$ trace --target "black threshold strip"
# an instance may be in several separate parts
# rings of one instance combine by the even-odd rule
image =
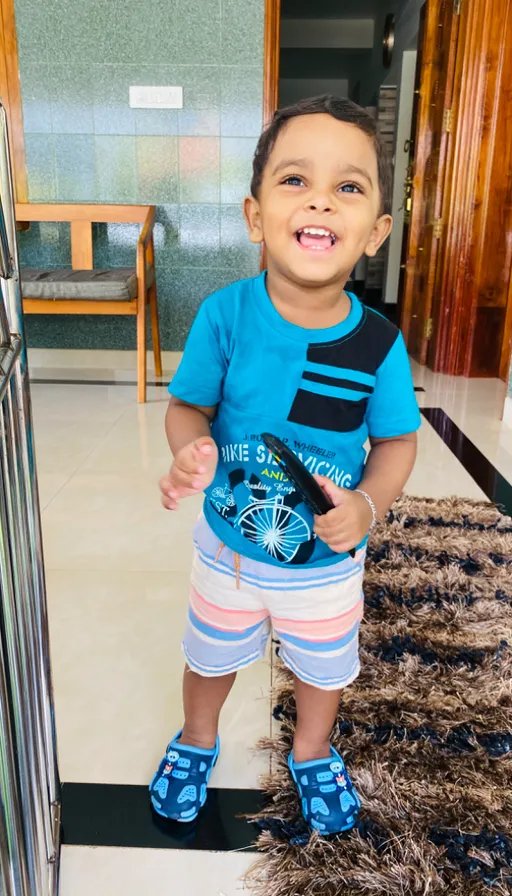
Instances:
[[[494,466],[443,410],[439,408],[420,408],[421,412],[443,441],[450,449],[476,483],[493,503],[502,506],[508,515],[512,515],[512,486],[507,480]]]
[[[106,386],[137,386],[137,381],[101,380],[64,379],[63,379],[31,378],[30,383],[36,385],[40,384],[51,385],[83,385]],[[167,388],[169,382],[148,382],[147,387],[154,387]],[[415,387],[414,392],[425,392],[424,387]]]
[[[243,789],[209,788],[207,802],[195,822],[184,824],[163,819],[152,811],[147,786],[79,783],[64,783],[62,787],[62,843],[67,846],[80,846],[223,851],[255,850],[255,841],[260,830],[241,816],[258,812],[263,806],[263,793],[259,790]]]
[[[42,384],[49,385],[80,385],[103,386],[138,386],[137,381],[102,380],[64,379],[31,378],[29,383],[36,385]],[[168,381],[165,382],[147,382],[147,387],[153,387],[168,388]]]

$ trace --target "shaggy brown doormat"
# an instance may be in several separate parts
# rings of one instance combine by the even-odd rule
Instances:
[[[310,834],[301,819],[298,799],[285,765],[294,729],[295,708],[290,675],[281,667],[276,695],[275,717],[281,722],[281,735],[264,746],[272,751],[275,774],[264,781],[270,805],[256,817],[262,831],[258,845],[264,854],[248,880],[252,892],[269,896],[360,896],[364,894],[415,894],[460,896],[512,893],[512,521],[488,504],[459,499],[433,500],[403,498],[371,537],[365,584],[366,608],[361,634],[361,675],[343,694],[333,741],[344,757],[363,804],[357,830],[327,840]]]

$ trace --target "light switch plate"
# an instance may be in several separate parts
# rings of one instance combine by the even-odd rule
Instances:
[[[129,86],[129,103],[131,108],[164,109],[183,109],[183,88],[180,86]]]

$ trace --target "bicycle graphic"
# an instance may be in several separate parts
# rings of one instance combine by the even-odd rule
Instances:
[[[232,508],[235,504],[235,500],[231,490],[228,485],[224,487],[215,487],[212,491],[212,497],[225,500],[227,506]]]
[[[236,525],[241,528],[245,537],[262,548],[273,557],[278,560],[288,562],[292,561],[301,545],[311,539],[311,530],[306,521],[294,510],[285,505],[283,495],[273,499],[260,501],[251,497],[251,503],[241,511],[236,520]]]

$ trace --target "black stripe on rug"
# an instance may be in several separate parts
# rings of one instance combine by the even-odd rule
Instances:
[[[259,812],[263,805],[262,791],[245,789],[209,788],[207,802],[196,822],[185,824],[167,821],[152,811],[147,786],[79,783],[62,784],[62,821],[63,843],[69,846],[96,846],[165,849],[186,849],[216,851],[234,851],[255,849],[254,842],[259,830],[242,816]]]

